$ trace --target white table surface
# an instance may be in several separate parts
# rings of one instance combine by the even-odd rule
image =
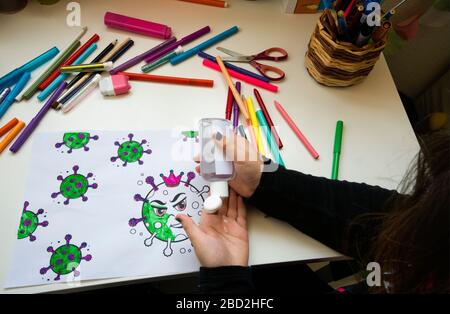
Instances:
[[[360,85],[341,89],[324,87],[316,83],[308,74],[303,64],[305,52],[318,15],[287,15],[282,13],[281,0],[254,1],[228,0],[231,8],[223,9],[169,0],[104,0],[81,1],[82,23],[90,28],[84,40],[96,32],[101,36],[100,49],[115,38],[121,40],[130,35],[135,41],[135,45],[119,63],[158,44],[159,40],[105,28],[102,15],[108,10],[170,25],[179,38],[208,24],[213,29],[205,38],[238,24],[240,32],[219,45],[246,53],[255,53],[274,46],[284,47],[289,53],[289,61],[277,64],[287,72],[287,79],[279,85],[281,90],[276,94],[260,90],[275,123],[280,126],[280,135],[285,145],[282,154],[288,168],[320,176],[330,177],[335,124],[341,118],[345,123],[340,169],[340,179],[367,183],[393,189],[397,187],[409,164],[419,148],[384,58],[380,59],[370,76]],[[202,66],[200,58],[194,57],[174,67],[166,65],[153,73],[165,75],[184,76],[214,79],[214,88],[204,88],[133,82],[132,94],[121,97],[105,99],[98,92],[93,93],[78,108],[68,115],[52,112],[47,115],[36,131],[60,131],[68,129],[105,130],[142,130],[173,127],[193,128],[202,117],[223,117],[227,88],[220,74]],[[42,6],[33,1],[19,14],[0,16],[0,76],[55,45],[63,50],[79,32],[79,28],[71,28],[66,25],[66,0],[52,6]],[[97,286],[147,278],[122,278],[84,282],[76,285],[58,284],[4,290],[3,286],[9,269],[24,197],[24,188],[29,169],[31,138],[15,156],[8,151],[0,155],[0,291],[4,293],[36,293]],[[280,221],[265,218],[259,211],[253,210],[249,214],[250,245],[250,264],[259,264],[336,259],[341,255]],[[274,98],[282,103],[321,155],[319,160],[313,160],[273,107]],[[15,116],[29,123],[41,106],[35,98],[14,104],[0,122],[1,126]],[[248,95],[252,94],[253,88],[245,83],[243,92]],[[36,78],[43,68],[33,73]],[[139,65],[131,69],[139,73]],[[214,47],[207,52],[215,53]]]

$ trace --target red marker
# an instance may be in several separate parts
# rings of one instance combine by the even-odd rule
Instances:
[[[274,125],[274,124],[271,118],[260,94],[258,90],[254,88],[254,94],[257,100],[265,118],[270,127],[271,132],[275,141],[280,149],[282,149],[283,145]]]

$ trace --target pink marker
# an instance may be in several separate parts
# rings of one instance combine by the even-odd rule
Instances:
[[[152,37],[167,39],[172,36],[172,32],[171,28],[165,25],[131,17],[110,12],[106,12],[104,17],[104,21],[105,25],[109,27],[128,31]]]
[[[230,69],[226,69],[232,78],[233,77],[237,79],[258,87],[262,88],[275,93],[278,91],[278,86],[265,82],[249,76],[242,74]],[[215,70],[219,72],[221,72],[221,70],[218,64],[207,59],[203,59],[203,65],[207,67]]]
[[[128,93],[131,88],[128,77],[124,75],[120,74],[116,74],[118,75],[113,75],[103,78],[99,83],[99,87],[102,94],[102,95],[107,96],[114,96]]]
[[[274,103],[276,107],[280,114],[289,126],[299,139],[309,152],[315,160],[319,158],[319,154],[317,152],[312,146],[305,136],[304,136],[295,123],[280,103],[275,100]]]

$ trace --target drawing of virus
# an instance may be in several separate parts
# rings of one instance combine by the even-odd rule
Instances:
[[[73,132],[69,133],[65,133],[63,137],[63,141],[60,143],[56,143],[54,147],[59,148],[63,146],[63,145],[69,148],[70,149],[66,152],[71,154],[73,150],[77,150],[83,148],[85,152],[86,151],[89,151],[89,147],[87,146],[91,139],[93,140],[97,140],[100,138],[97,135],[91,136],[90,133],[84,132]]]
[[[183,171],[177,177],[171,169],[169,176],[160,175],[163,182],[156,184],[154,177],[150,176],[146,177],[146,183],[150,185],[151,189],[144,198],[139,193],[134,196],[135,201],[142,202],[141,214],[141,218],[133,218],[129,220],[129,226],[133,227],[142,222],[150,235],[149,237],[144,240],[144,244],[148,247],[152,245],[155,238],[166,243],[163,253],[167,258],[173,254],[172,243],[177,243],[185,241],[188,237],[183,228],[181,223],[175,219],[177,214],[182,213],[198,221],[201,214],[201,209],[203,205],[204,199],[203,195],[209,193],[209,187],[206,185],[200,189],[193,185],[192,181],[195,177],[195,172],[188,172],[186,176],[186,180],[182,180]]]
[[[39,218],[38,216],[43,214],[45,210],[40,209],[35,213],[27,209],[29,205],[29,201],[25,201],[18,231],[18,239],[29,238],[30,241],[35,241],[36,237],[34,234],[38,226],[47,227],[49,223],[46,221],[39,222]]]
[[[76,199],[81,198],[84,202],[88,200],[88,197],[85,195],[89,188],[95,189],[98,187],[97,183],[89,184],[88,178],[94,177],[92,173],[88,173],[86,176],[78,173],[79,167],[76,165],[72,168],[74,173],[64,177],[60,174],[57,178],[57,180],[61,181],[59,192],[52,193],[50,197],[55,198],[61,195],[65,198],[64,204],[68,206],[70,199]]]
[[[144,163],[140,158],[145,154],[151,154],[153,150],[149,149],[144,150],[144,145],[147,144],[147,140],[143,139],[140,143],[133,140],[134,134],[129,134],[128,136],[129,140],[122,143],[119,143],[117,140],[114,144],[118,147],[117,152],[117,156],[111,157],[111,161],[114,162],[119,159],[124,162],[123,167],[127,166],[128,163],[134,163],[137,161],[140,166]]]
[[[195,142],[199,143],[199,137],[198,139],[199,132],[197,131],[183,131],[182,134],[184,136],[182,140],[186,142],[188,139],[195,139]]]
[[[61,276],[73,273],[74,277],[78,277],[80,273],[77,269],[82,260],[89,262],[92,258],[90,254],[83,256],[82,249],[87,248],[87,243],[83,242],[79,247],[73,244],[70,244],[72,237],[69,233],[65,237],[66,243],[58,247],[56,250],[51,246],[47,247],[47,252],[52,253],[49,264],[49,266],[40,269],[40,274],[45,275],[51,269],[57,276],[53,279],[56,281],[60,280]]]

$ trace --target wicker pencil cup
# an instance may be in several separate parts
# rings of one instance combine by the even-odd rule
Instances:
[[[386,45],[386,37],[375,44],[368,44],[362,47],[359,47],[351,43],[343,42],[333,38],[324,26],[324,22],[326,18],[325,14],[322,14],[311,37],[305,59],[305,65],[310,75],[319,83],[328,86],[345,87],[357,84],[363,81],[370,73]]]

